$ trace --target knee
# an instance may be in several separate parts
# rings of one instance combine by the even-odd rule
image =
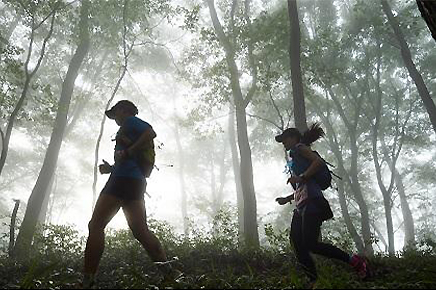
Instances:
[[[100,222],[97,221],[93,219],[91,219],[91,220],[88,224],[88,229],[90,233],[93,232],[104,232],[105,226],[105,225]]]

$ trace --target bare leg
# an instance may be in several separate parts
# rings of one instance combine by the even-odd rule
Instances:
[[[162,262],[167,261],[166,254],[159,240],[148,228],[146,220],[146,214],[144,200],[136,200],[132,201],[126,201],[123,205],[123,210],[127,220],[129,226],[135,238],[141,243],[143,247],[147,252],[151,259],[156,262]]]
[[[98,199],[91,220],[88,225],[89,231],[89,235],[85,250],[84,273],[90,275],[94,275],[97,271],[100,260],[104,250],[104,229],[110,221],[116,214],[121,206],[122,201],[111,195],[105,194],[101,194]]]

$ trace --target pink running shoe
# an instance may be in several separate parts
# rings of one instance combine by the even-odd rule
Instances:
[[[350,261],[350,265],[354,268],[358,275],[361,279],[364,279],[368,277],[368,271],[369,271],[367,262],[365,258],[356,254],[354,254],[351,259]]]

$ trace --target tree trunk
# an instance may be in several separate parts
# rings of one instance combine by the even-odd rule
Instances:
[[[434,0],[416,0],[417,4],[422,16],[426,22],[428,27],[429,28],[434,39],[436,40],[436,1]]]
[[[341,150],[337,140],[335,131],[328,117],[324,116],[323,112],[317,103],[312,102],[313,106],[327,128],[327,136],[330,148],[335,156],[338,163],[339,174],[342,176],[343,180],[338,183],[338,188],[339,198],[341,209],[342,214],[344,218],[348,231],[352,237],[354,243],[360,254],[365,252],[365,244],[362,240],[357,231],[351,219],[346,202],[345,191],[345,186],[344,182],[347,182],[354,196],[358,195],[358,192],[355,192],[353,188],[352,183],[349,172],[345,169],[345,165]],[[360,219],[363,219],[362,214]]]
[[[372,226],[374,230],[377,234],[378,237],[382,243],[384,245],[385,249],[384,251],[388,251],[389,249],[388,243],[386,241],[382,233],[378,227],[373,223],[372,222]]]
[[[220,209],[222,207],[224,199],[224,188],[226,180],[227,171],[226,164],[226,158],[228,142],[227,143],[226,137],[223,143],[222,147],[223,145],[219,166],[220,170],[219,179],[220,184],[217,193],[217,201],[219,205]]]
[[[185,163],[183,153],[183,148],[181,143],[179,130],[179,126],[178,122],[176,122],[176,126],[174,132],[175,132],[175,136],[178,154],[179,160],[179,179],[181,194],[181,207],[183,223],[184,232],[185,236],[188,236],[189,232],[188,233],[189,228],[188,225],[189,219],[188,221],[187,204],[187,197],[185,179],[184,180],[185,172]]]
[[[91,97],[90,95],[86,95],[85,97],[79,100],[74,109],[70,117],[67,121],[67,125],[64,134],[64,140],[71,133],[84,110]],[[56,190],[57,186],[53,187],[54,179],[55,181],[56,177],[57,166],[52,177],[51,175],[50,187],[49,185],[48,190],[49,191],[45,194],[46,198],[44,200],[43,206],[40,214],[39,221],[41,223],[45,223],[47,220],[47,216],[48,204],[50,203],[50,199],[56,194]],[[91,82],[93,85],[101,74],[103,66],[107,59],[108,53],[107,49],[98,65],[95,69],[91,77],[84,76],[86,80],[91,79]],[[52,210],[51,208],[50,213],[51,215]],[[92,67],[92,61],[91,64]]]
[[[244,196],[244,241],[248,247],[259,247],[259,241],[257,219],[257,212],[256,197],[254,189],[253,172],[251,153],[251,150],[249,145],[247,128],[245,108],[240,108],[236,113],[237,126],[238,130],[238,142],[241,160],[240,169],[241,183]]]
[[[99,151],[101,140],[103,136],[106,119],[106,115],[102,114],[103,116],[100,124],[100,128],[98,137],[96,143],[94,155],[95,157],[94,161],[93,178],[93,183],[92,188],[93,194],[92,209],[93,211],[97,198],[97,189],[98,173]],[[112,93],[112,94],[107,103],[105,107],[105,111],[109,110],[110,105],[115,97],[118,90],[127,70],[127,65],[123,66],[121,74]]]
[[[364,251],[364,245],[361,238],[358,233],[353,223],[348,210],[345,193],[345,187],[343,183],[339,181],[338,186],[338,194],[341,211],[343,217],[348,231],[349,232],[356,247],[359,253],[363,253]]]
[[[241,181],[242,187],[244,206],[244,242],[247,247],[259,248],[259,240],[257,220],[257,213],[256,198],[254,188],[251,152],[248,137],[246,118],[246,108],[254,94],[256,86],[254,82],[246,95],[245,100],[243,96],[239,78],[239,72],[235,58],[235,52],[229,40],[225,34],[216,12],[213,0],[206,0],[208,5],[215,32],[226,54],[226,60],[230,77],[231,88],[236,109],[237,139],[241,161],[240,166]],[[256,79],[255,74],[252,79]]]
[[[8,251],[9,256],[12,256],[12,254],[15,242],[15,235],[16,219],[20,203],[20,200],[13,200],[15,201],[15,205],[11,216],[10,231],[10,237]]]
[[[383,201],[385,212],[386,224],[388,235],[388,251],[391,256],[395,255],[395,241],[393,224],[392,213],[392,195],[394,176],[392,173],[389,189],[387,189],[383,182],[382,175],[382,169],[379,161],[378,152],[378,139],[384,139],[383,133],[379,135],[379,129],[381,121],[382,113],[382,92],[380,86],[381,79],[380,73],[381,59],[380,48],[379,44],[378,49],[377,73],[375,101],[375,113],[374,111],[375,118],[375,122],[372,126],[372,150],[373,160],[376,172],[377,181],[381,192],[383,197]],[[392,158],[392,163],[395,162]]]
[[[40,66],[44,57],[47,44],[52,35],[54,26],[54,22],[56,18],[56,10],[58,6],[57,4],[52,15],[49,31],[43,41],[42,47],[36,64],[34,69],[30,73],[29,69],[29,65],[33,51],[34,39],[36,30],[34,24],[34,19],[32,19],[32,29],[31,31],[27,57],[24,65],[25,75],[25,79],[23,89],[20,97],[8,121],[5,135],[2,131],[2,149],[0,157],[0,175],[1,175],[6,162],[12,130],[17,117],[26,99],[28,90],[30,86],[33,77],[39,69]]]
[[[350,132],[350,139],[352,156],[351,157],[352,161],[352,165],[350,170],[351,180],[352,184],[351,185],[355,198],[360,210],[361,215],[361,219],[362,233],[364,239],[365,253],[371,256],[373,255],[372,238],[370,227],[370,221],[368,208],[362,192],[358,176],[357,164],[358,156],[358,150],[356,136],[356,132]]]
[[[293,94],[294,113],[295,125],[300,132],[304,132],[307,128],[307,122],[305,105],[304,92],[300,60],[301,46],[301,37],[299,21],[297,2],[296,0],[288,0],[288,11],[290,23],[290,41],[289,50],[291,69],[291,74]]]
[[[348,181],[355,199],[359,207],[361,215],[361,219],[362,235],[364,240],[365,254],[372,256],[373,254],[372,239],[368,207],[363,195],[358,175],[358,160],[359,152],[357,142],[357,131],[356,133],[357,124],[352,124],[349,120],[336,96],[331,88],[327,87],[327,89],[337,109],[339,114],[347,129],[347,133],[350,140],[351,158],[351,164],[349,172],[349,176]],[[339,151],[335,153],[337,160],[342,160],[342,155]],[[356,114],[360,114],[360,109],[356,108]],[[354,119],[358,121],[358,117]]]
[[[417,89],[429,116],[432,126],[436,134],[436,105],[431,97],[427,88],[421,75],[417,69],[413,61],[409,47],[400,28],[397,20],[394,16],[392,12],[391,8],[387,0],[381,0],[383,10],[387,17],[389,23],[393,30],[397,40],[400,45],[401,50],[401,54],[406,67],[417,88]]]
[[[229,118],[228,122],[228,128],[229,140],[231,151],[233,167],[236,189],[237,197],[236,195],[237,201],[238,216],[239,232],[239,237],[242,238],[244,230],[244,215],[243,217],[244,209],[243,196],[241,180],[240,171],[240,166],[239,155],[237,149],[237,145],[235,127],[235,115],[232,106],[230,106]]]
[[[400,203],[403,217],[404,221],[404,227],[405,237],[404,241],[405,247],[413,247],[416,241],[415,238],[415,228],[413,216],[410,208],[404,185],[402,176],[396,167],[392,165],[391,159],[389,155],[388,149],[385,142],[384,143],[383,139],[381,143],[384,156],[391,171],[394,171],[395,182],[400,199]]]
[[[106,104],[105,111],[107,111],[114,98],[127,71],[128,63],[128,59],[133,49],[134,43],[128,48],[126,39],[127,29],[126,25],[127,13],[127,8],[128,10],[127,0],[125,0],[123,10],[123,19],[124,23],[122,40],[123,54],[123,67],[122,65],[120,76],[116,84],[111,96]],[[104,130],[105,123],[106,119],[106,115],[104,113],[103,115],[100,126],[99,136],[98,136],[95,148],[94,170],[93,173],[93,183],[92,187],[93,193],[92,209],[93,211],[97,198],[97,189],[96,189],[98,177],[99,149]]]
[[[404,221],[404,227],[405,237],[404,241],[405,247],[414,247],[416,242],[415,237],[415,230],[414,221],[412,213],[410,209],[409,203],[406,195],[404,186],[401,175],[396,168],[394,168],[395,174],[395,179],[398,192],[400,199],[401,208]]]
[[[44,199],[39,216],[38,217],[38,222],[41,224],[45,224],[47,212],[51,194],[53,194],[53,191],[54,181],[56,177],[55,173],[50,177],[50,181],[48,186],[47,189],[47,193],[44,194]]]
[[[29,253],[39,214],[50,182],[50,178],[53,174],[56,167],[58,156],[62,143],[64,133],[67,123],[67,116],[74,87],[74,83],[78,75],[80,67],[89,49],[90,43],[89,29],[88,22],[89,0],[84,0],[82,3],[79,26],[80,28],[80,42],[74,55],[70,63],[65,79],[62,86],[61,96],[58,105],[58,110],[51,138],[43,164],[35,186],[29,199],[22,225],[17,238],[17,242],[14,249],[14,255],[25,260]]]
[[[212,200],[211,205],[212,212],[211,213],[211,214],[213,220],[216,216],[219,210],[219,205],[217,199],[216,176],[215,178],[215,152],[211,150],[209,150],[208,154],[208,158],[210,161],[209,167],[210,171],[210,187]]]

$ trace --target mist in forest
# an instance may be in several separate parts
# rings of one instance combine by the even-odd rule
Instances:
[[[1,148],[0,169],[0,252],[10,251],[11,217],[16,215],[14,239],[32,239],[39,224],[68,225],[86,237],[95,202],[109,178],[96,170],[104,160],[113,165],[116,133],[120,127],[104,113],[120,100],[131,100],[139,109],[137,117],[149,123],[157,134],[155,141],[156,163],[147,185],[145,204],[148,219],[168,223],[177,234],[194,237],[197,229],[213,230],[217,217],[225,215],[240,238],[255,246],[269,246],[268,229],[285,232],[290,226],[294,203],[281,207],[274,199],[293,193],[288,177],[286,149],[274,139],[287,128],[295,127],[303,131],[317,121],[327,135],[311,146],[329,163],[334,174],[332,186],[323,192],[334,213],[334,219],[323,224],[323,235],[360,252],[393,254],[426,240],[436,240],[436,134],[436,47],[436,43],[415,1],[298,0],[298,13],[293,16],[288,1],[182,1],[85,0],[79,1],[34,1],[2,0],[0,4],[0,111]],[[129,229],[124,214],[120,210],[107,227],[114,229]]]

